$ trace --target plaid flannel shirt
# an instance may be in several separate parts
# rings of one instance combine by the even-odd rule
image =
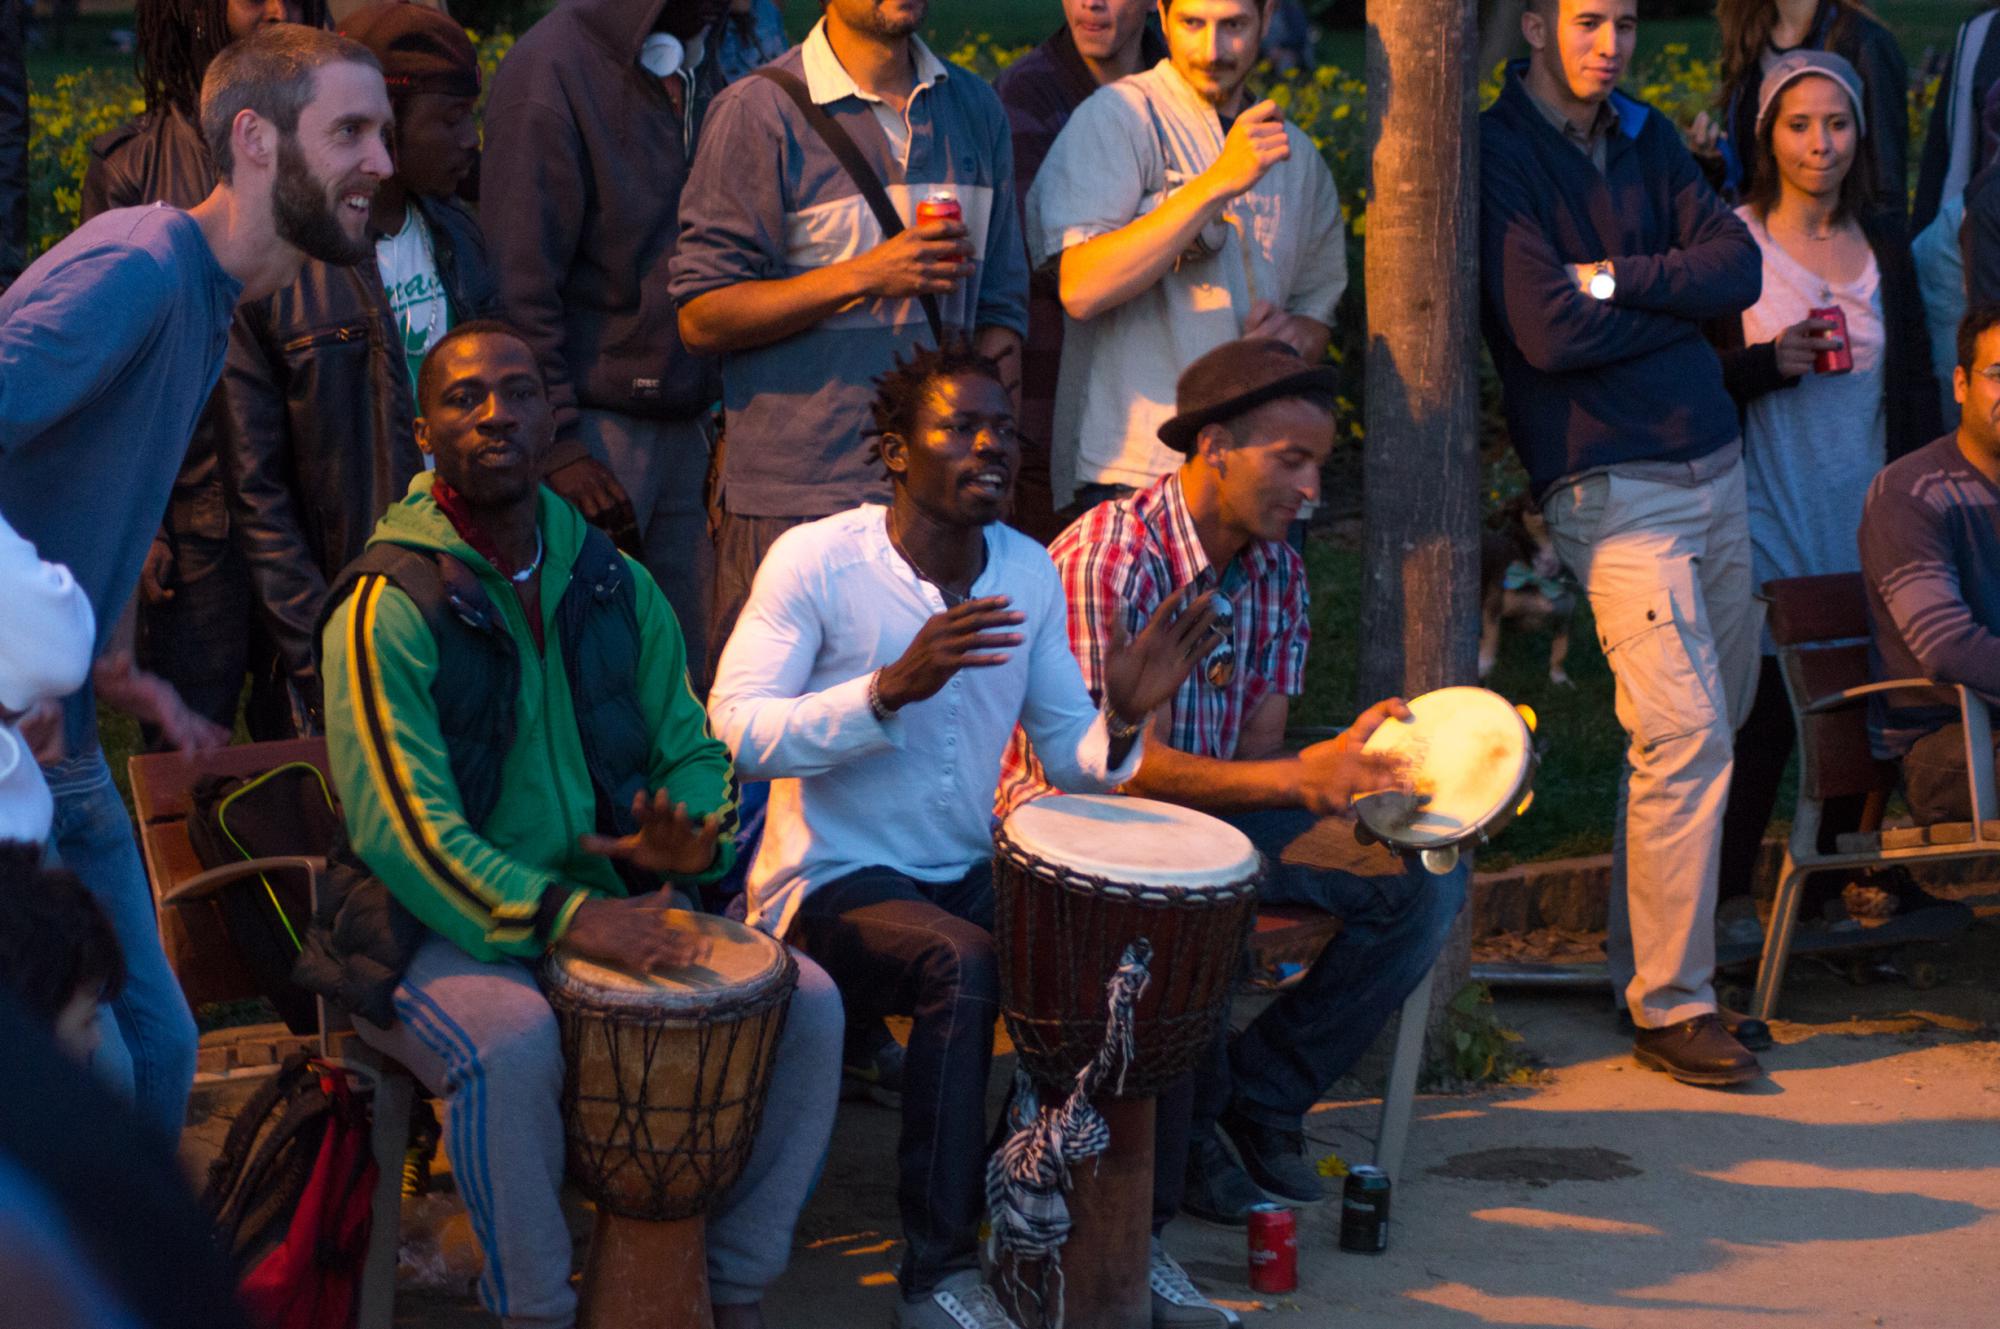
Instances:
[[[1127,499],[1099,504],[1062,533],[1048,550],[1064,583],[1070,642],[1093,698],[1102,701],[1104,655],[1116,616],[1123,615],[1128,635],[1135,637],[1163,598],[1191,585],[1198,592],[1217,587],[1231,601],[1236,669],[1227,686],[1216,688],[1198,665],[1173,698],[1167,741],[1176,750],[1213,759],[1234,759],[1245,719],[1270,695],[1297,696],[1302,690],[1310,634],[1307,581],[1303,560],[1287,543],[1255,541],[1219,572],[1210,563],[1195,531],[1177,469]],[[995,813],[1002,818],[1025,802],[1056,791],[1046,782],[1026,736],[1017,729],[1003,761]]]

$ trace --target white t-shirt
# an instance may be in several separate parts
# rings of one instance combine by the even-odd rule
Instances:
[[[1854,369],[1839,375],[1806,374],[1794,387],[1769,392],[1751,402],[1746,412],[1744,436],[1748,513],[1757,585],[1771,579],[1859,570],[1856,538],[1869,485],[1885,461],[1884,334],[1878,271],[1872,252],[1863,274],[1849,283],[1829,283],[1794,260],[1773,239],[1748,205],[1736,210],[1761,249],[1762,295],[1741,317],[1746,346],[1769,341],[1817,308],[1837,304],[1844,313]]]
[[[1058,505],[1068,502],[1077,483],[1100,482],[1145,487],[1185,459],[1158,440],[1157,427],[1174,414],[1178,374],[1201,354],[1242,335],[1251,306],[1258,299],[1329,325],[1347,282],[1346,233],[1335,181],[1310,136],[1287,122],[1290,156],[1234,201],[1206,238],[1221,246],[1209,256],[1184,258],[1153,287],[1084,323],[1066,317],[1052,437],[1052,477]],[[1037,269],[1073,246],[1128,225],[1215,162],[1225,141],[1220,119],[1166,60],[1154,67],[1101,88],[1080,105],[1052,145],[1026,200],[1027,240]]]
[[[397,234],[379,239],[376,244],[377,266],[403,345],[413,398],[419,369],[427,352],[451,327],[451,310],[437,267],[429,228],[414,204],[406,208],[406,222]],[[423,457],[427,469],[434,465],[428,453]]]
[[[41,560],[34,546],[0,517],[0,610],[6,626],[0,633],[0,707],[16,713],[71,693],[83,684],[91,663],[96,621],[88,599],[66,567]],[[52,812],[51,795],[31,752],[12,725],[0,722],[0,839],[42,843],[49,834]]]

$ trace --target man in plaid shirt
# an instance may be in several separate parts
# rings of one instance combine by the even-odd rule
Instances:
[[[1243,829],[1273,864],[1260,901],[1309,904],[1339,916],[1344,928],[1304,977],[1159,1108],[1154,1215],[1156,1233],[1181,1205],[1208,1220],[1239,1225],[1265,1195],[1294,1205],[1324,1199],[1320,1178],[1303,1150],[1302,1116],[1358,1058],[1431,967],[1466,896],[1465,869],[1440,878],[1379,849],[1358,853],[1354,871],[1281,863],[1282,849],[1324,816],[1345,814],[1354,795],[1405,782],[1386,759],[1362,754],[1366,737],[1387,720],[1410,714],[1397,698],[1371,706],[1342,736],[1289,754],[1283,744],[1291,698],[1302,692],[1309,633],[1305,564],[1283,537],[1303,505],[1318,498],[1320,469],[1333,448],[1334,373],[1273,338],[1229,342],[1195,360],[1177,381],[1176,415],[1158,429],[1162,441],[1188,457],[1180,467],[1131,497],[1098,505],[1064,532],[1049,549],[1066,587],[1071,643],[1094,693],[1118,616],[1134,631],[1160,601],[1186,587],[1214,589],[1229,633],[1151,721],[1144,760],[1122,792],[1189,806]],[[1026,740],[1018,731],[1005,759],[997,805],[1000,815],[1049,791]]]

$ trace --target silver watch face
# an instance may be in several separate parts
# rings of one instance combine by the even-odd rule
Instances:
[[[1599,300],[1607,300],[1614,294],[1616,285],[1614,276],[1610,272],[1600,269],[1590,277],[1587,288],[1590,295]]]

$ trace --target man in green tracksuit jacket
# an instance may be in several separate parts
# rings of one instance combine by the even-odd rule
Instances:
[[[376,912],[417,943],[392,993],[393,1024],[357,1020],[361,1035],[405,1063],[448,1102],[451,1155],[486,1259],[481,1300],[509,1326],[568,1326],[575,1316],[566,1231],[558,1201],[565,1147],[558,1103],[564,1068],[555,1021],[530,965],[554,944],[631,972],[664,971],[695,958],[694,946],[641,891],[714,879],[730,867],[731,762],[687,684],[684,639],[653,578],[538,480],[553,420],[533,353],[509,326],[480,321],[456,328],[431,351],[420,376],[418,438],[437,470],[417,477],[331,591],[321,633],[328,747],[352,851],[398,905]],[[718,1326],[761,1325],[757,1302],[784,1266],[791,1231],[828,1140],[839,1079],[840,1002],[827,976],[795,951],[801,970],[758,1139],[743,1177],[708,1219],[709,1286]]]

